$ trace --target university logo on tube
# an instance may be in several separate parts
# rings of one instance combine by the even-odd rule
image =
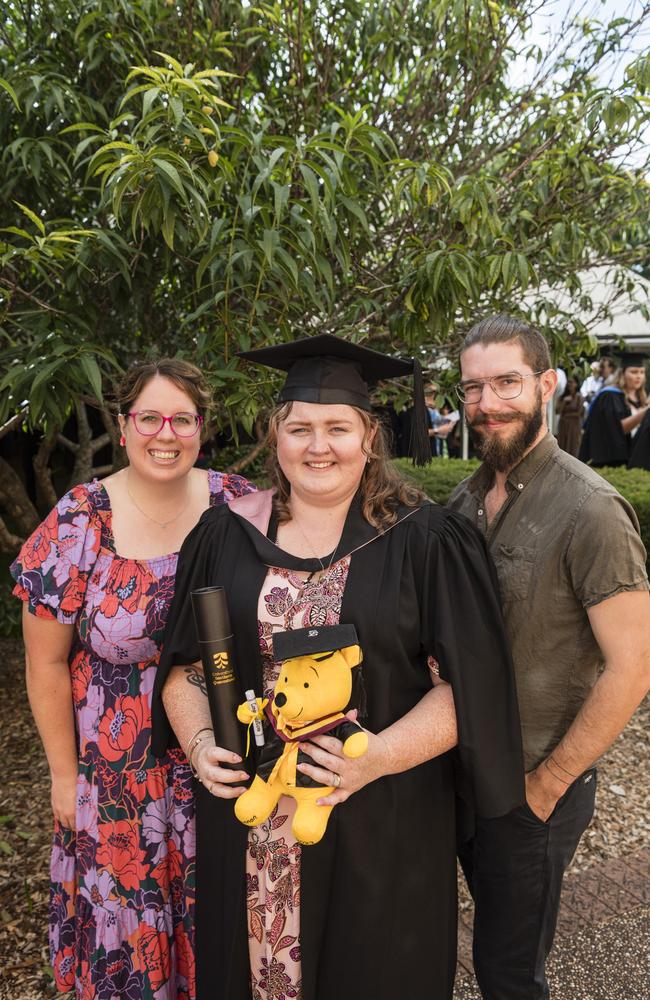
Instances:
[[[230,663],[227,651],[219,651],[212,654],[213,669],[211,673],[212,681],[213,686],[231,682],[235,679],[233,670]]]

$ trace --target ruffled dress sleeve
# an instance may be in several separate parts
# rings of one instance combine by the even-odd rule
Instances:
[[[488,817],[505,814],[524,800],[524,772],[520,724],[513,667],[500,606],[497,576],[482,535],[462,514],[432,506],[424,581],[423,645],[434,655],[440,666],[440,676],[452,685],[458,726],[458,788],[461,796],[480,815]]]
[[[214,507],[243,495],[256,491],[257,487],[245,478],[240,475],[209,469],[210,497],[210,506]]]
[[[10,571],[16,583],[13,594],[25,602],[33,615],[66,624],[75,624],[84,600],[86,587],[101,545],[101,524],[93,507],[90,485],[79,485],[66,493],[23,545],[19,554],[10,567]]]

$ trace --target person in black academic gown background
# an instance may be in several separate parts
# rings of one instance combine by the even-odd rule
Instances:
[[[621,366],[614,383],[601,389],[590,405],[578,458],[594,467],[614,467],[627,465],[630,456],[632,437],[642,421],[648,408],[646,401],[644,355],[640,353],[626,352],[621,355]]]
[[[642,422],[634,439],[632,444],[630,458],[628,464],[628,468],[640,468],[650,471],[650,413],[646,410]]]
[[[206,515],[183,547],[154,696],[154,746],[160,754],[178,737],[197,776],[197,1000],[268,1000],[282,996],[311,1000],[393,1000],[397,997],[451,1000],[456,961],[455,795],[459,795],[481,816],[501,816],[525,800],[521,737],[509,651],[505,640],[494,571],[481,535],[466,518],[431,502],[396,474],[388,459],[382,431],[369,403],[368,382],[402,375],[417,367],[325,335],[243,355],[251,360],[289,371],[269,426],[270,470],[276,490],[258,493],[252,501]],[[241,686],[265,697],[271,693],[279,667],[272,656],[273,631],[327,624],[355,625],[363,655],[361,670],[367,711],[358,718],[368,732],[368,752],[354,761],[344,758],[339,740],[322,734],[300,746],[313,762],[298,765],[302,773],[333,790],[321,803],[333,808],[323,840],[303,849],[290,837],[293,800],[283,797],[269,820],[250,830],[236,821],[232,805],[256,765],[222,748],[212,730],[190,601],[191,590],[214,585],[226,588]],[[416,404],[422,421],[421,457],[430,453],[420,398]]]

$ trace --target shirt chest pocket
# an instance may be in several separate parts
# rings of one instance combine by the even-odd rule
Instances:
[[[492,554],[497,571],[501,596],[503,603],[514,601],[524,600],[529,597],[532,584],[535,559],[535,549],[531,547],[501,544],[494,547]]]

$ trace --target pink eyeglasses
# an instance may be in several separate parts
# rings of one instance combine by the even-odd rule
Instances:
[[[171,429],[178,437],[187,438],[192,437],[197,433],[203,422],[203,417],[199,414],[188,412],[180,412],[167,416],[153,410],[142,410],[140,411],[129,411],[128,416],[132,418],[135,428],[141,435],[149,437],[154,436],[162,430],[165,423],[169,423]]]

